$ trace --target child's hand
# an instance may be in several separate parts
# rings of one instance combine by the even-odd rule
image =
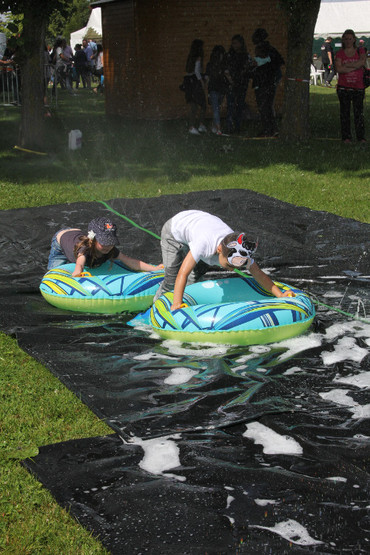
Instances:
[[[295,297],[295,293],[294,292],[290,290],[285,290],[287,291],[282,292],[282,297]]]
[[[171,306],[171,311],[172,311],[182,308],[188,308],[188,305],[185,303],[176,303]]]
[[[154,267],[156,271],[157,270],[164,269],[164,264],[162,263]]]

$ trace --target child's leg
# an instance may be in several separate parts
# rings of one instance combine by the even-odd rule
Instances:
[[[163,226],[161,234],[161,239],[162,261],[164,265],[165,272],[165,276],[163,281],[154,298],[153,302],[159,298],[164,292],[173,291],[177,275],[181,265],[188,251],[188,247],[176,241],[171,232],[171,225],[172,219],[170,219]]]
[[[60,230],[53,236],[51,244],[51,248],[49,256],[47,269],[50,270],[57,267],[68,263],[68,260],[63,251],[58,241],[57,240],[57,236]]]

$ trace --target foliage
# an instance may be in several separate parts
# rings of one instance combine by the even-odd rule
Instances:
[[[23,14],[14,15],[8,11],[4,16],[4,20],[0,20],[0,31],[6,35],[7,39],[7,44],[10,48],[15,46],[17,37],[21,34],[23,27]]]
[[[32,26],[34,18],[39,19],[40,37],[42,34],[44,24],[55,10],[59,11],[63,16],[68,8],[68,0],[0,0],[0,11],[6,12],[10,11],[11,15],[11,21],[7,26],[13,37],[13,44],[10,43],[10,46],[17,46],[19,50],[18,60],[23,63],[37,47],[33,40],[30,40],[28,35],[30,25]]]
[[[90,13],[90,0],[74,0],[66,2],[68,9],[67,13],[62,14],[59,10],[55,10],[51,15],[47,33],[49,42],[53,42],[57,36],[63,36],[68,41],[71,33],[85,26],[88,20]]]

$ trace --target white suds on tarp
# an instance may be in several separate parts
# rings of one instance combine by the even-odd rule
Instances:
[[[263,507],[269,505],[280,504],[280,502],[275,500],[265,499],[261,499],[255,498],[254,501],[258,506],[262,506]]]
[[[171,355],[190,356],[194,356],[198,358],[211,357],[219,355],[220,356],[226,353],[230,346],[226,345],[204,344],[184,347],[182,342],[173,340],[166,340],[161,344],[168,350]]]
[[[354,320],[350,321],[339,322],[332,325],[325,330],[325,337],[330,340],[335,338],[339,336],[347,335],[350,333],[357,337],[370,338],[370,325],[359,321]]]
[[[198,371],[193,370],[189,368],[183,367],[176,367],[171,369],[171,373],[168,377],[164,379],[164,383],[171,385],[179,385],[188,382],[194,376],[198,374]]]
[[[293,367],[289,369],[284,372],[284,375],[293,375],[297,373],[301,373],[305,371],[300,367],[296,366],[293,366]]]
[[[354,386],[363,389],[370,389],[370,371],[367,372],[362,372],[358,374],[354,375],[344,376],[346,377],[336,376],[333,381],[337,383],[342,383]]]
[[[357,404],[353,399],[353,398],[348,395],[347,394],[349,390],[333,389],[333,390],[326,392],[319,393],[320,397],[326,400],[329,400],[337,404],[348,406],[353,406]]]
[[[163,359],[174,360],[174,357],[163,355],[165,354],[160,353],[148,352],[149,353],[145,353],[137,355],[133,357],[134,360],[145,361],[155,359]]]
[[[350,412],[352,412],[352,419],[370,418],[370,404],[365,405],[361,405],[348,395],[349,390],[333,389],[331,391],[319,394],[323,399],[328,400],[340,405],[347,407]]]
[[[288,350],[284,352],[279,356],[278,361],[280,361],[291,358],[296,354],[303,351],[313,348],[318,347],[322,344],[322,335],[313,333],[296,337],[270,345],[270,347],[277,348],[284,348]]]
[[[344,337],[339,339],[337,343],[334,347],[334,351],[329,352],[327,351],[322,351],[320,354],[324,364],[327,366],[346,360],[351,360],[355,362],[360,362],[368,354],[368,350],[364,348],[358,346],[354,337]]]
[[[243,436],[253,440],[257,444],[261,444],[263,447],[263,452],[266,454],[280,454],[301,455],[303,452],[303,447],[291,437],[286,435],[282,436],[259,422],[252,422],[246,425],[247,431],[243,433]]]
[[[294,520],[289,519],[286,521],[280,522],[273,527],[269,527],[258,525],[248,525],[252,528],[255,528],[267,530],[279,535],[290,542],[300,545],[304,545],[309,546],[322,544],[323,542],[315,539],[310,536],[306,528],[301,525],[301,524]]]
[[[170,470],[181,466],[180,458],[179,457],[180,451],[174,439],[179,439],[181,438],[180,434],[174,434],[176,435],[166,436],[145,440],[138,437],[133,437],[129,442],[141,446],[144,451],[144,456],[139,465],[142,469],[152,474],[158,475],[165,473]],[[183,479],[181,476],[179,479]]]

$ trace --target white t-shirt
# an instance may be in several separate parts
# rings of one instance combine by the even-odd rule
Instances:
[[[218,217],[202,211],[196,210],[183,211],[177,214],[172,218],[171,231],[174,238],[179,242],[188,246],[193,257],[196,262],[203,261],[210,265],[219,265],[218,255],[216,252],[218,246],[226,235],[234,231]]]

